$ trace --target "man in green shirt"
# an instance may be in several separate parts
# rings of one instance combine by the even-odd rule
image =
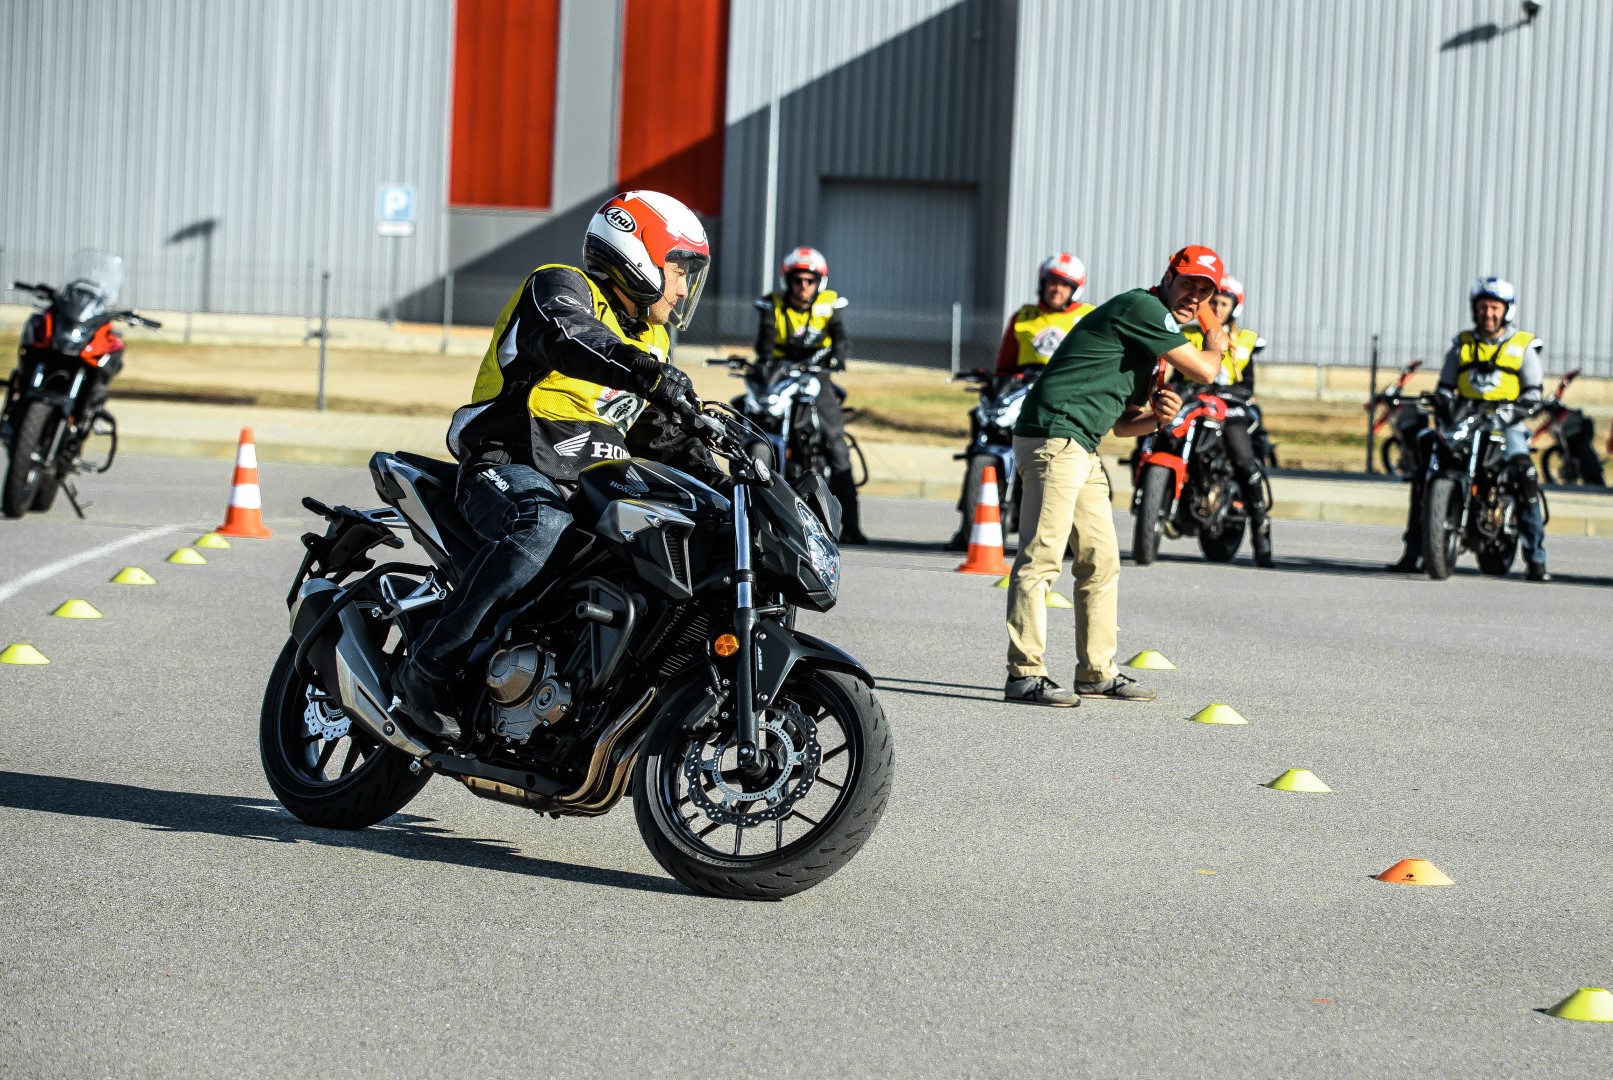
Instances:
[[[1026,399],[1014,433],[1015,466],[1022,483],[1021,541],[1011,576],[1008,603],[1009,650],[1005,700],[1045,706],[1078,706],[1080,696],[1150,701],[1156,695],[1120,673],[1116,665],[1119,555],[1107,478],[1097,454],[1100,439],[1110,431],[1123,437],[1145,434],[1172,419],[1181,399],[1155,381],[1163,362],[1197,383],[1213,381],[1229,343],[1219,326],[1207,332],[1202,350],[1180,332],[1214,293],[1225,269],[1212,249],[1194,244],[1173,254],[1159,286],[1125,292],[1099,306],[1074,327],[1055,352]],[[1059,575],[1066,546],[1073,550],[1076,585],[1075,624],[1079,664],[1073,692],[1051,681],[1043,662],[1047,642],[1045,595]]]

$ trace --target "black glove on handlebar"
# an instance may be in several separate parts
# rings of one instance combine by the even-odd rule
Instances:
[[[645,399],[662,411],[672,416],[686,415],[697,410],[697,399],[689,377],[680,369],[668,363],[655,363],[639,373],[640,383]]]

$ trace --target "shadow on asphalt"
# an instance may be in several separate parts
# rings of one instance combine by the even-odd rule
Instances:
[[[1388,579],[1400,578],[1413,582],[1429,581],[1424,574],[1394,574],[1385,569],[1386,562],[1379,560],[1358,560],[1276,554],[1274,570],[1258,571],[1264,573],[1288,571],[1347,577],[1376,576]],[[1157,561],[1171,563],[1217,565],[1253,571],[1257,569],[1251,557],[1241,555],[1230,563],[1211,564],[1200,555],[1187,551],[1158,553]],[[1613,587],[1613,576],[1565,573],[1552,570],[1552,583],[1597,587]],[[1474,579],[1488,577],[1474,565],[1457,564],[1452,577]],[[1499,579],[1520,584],[1529,584],[1521,573],[1521,560],[1508,575]],[[1122,554],[1128,564],[1135,568],[1129,549],[1123,549]]]
[[[124,821],[162,831],[205,833],[248,840],[288,843],[310,842],[339,848],[355,848],[409,859],[542,877],[555,880],[688,896],[688,891],[673,880],[623,871],[576,865],[526,856],[502,841],[453,835],[419,816],[398,813],[378,826],[362,830],[323,830],[304,824],[270,800],[163,790],[74,778],[0,771],[0,806],[72,816]]]
[[[1001,692],[997,687],[913,679],[879,674],[875,679],[880,692],[945,698],[955,700],[999,700]],[[933,687],[942,689],[919,689],[915,687]]]

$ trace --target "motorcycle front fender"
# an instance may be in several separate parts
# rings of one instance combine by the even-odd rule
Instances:
[[[871,689],[875,687],[875,679],[857,659],[838,647],[811,635],[787,628],[777,621],[765,618],[757,621],[755,637],[756,666],[753,684],[760,705],[767,705],[774,701],[793,670],[800,665],[843,672],[857,678]]]

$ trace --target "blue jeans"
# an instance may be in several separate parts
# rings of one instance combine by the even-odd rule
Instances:
[[[528,465],[480,465],[463,467],[459,475],[456,505],[463,517],[485,544],[435,620],[427,624],[411,650],[411,660],[422,673],[439,682],[448,681],[476,643],[506,613],[528,598],[527,594],[573,518],[563,493],[551,479]]]

